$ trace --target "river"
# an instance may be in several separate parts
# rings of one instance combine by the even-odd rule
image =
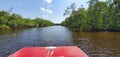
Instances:
[[[6,57],[11,54],[20,49],[24,47],[32,47],[49,46],[77,46],[81,48],[87,55],[88,53],[88,56],[93,57],[120,57],[120,32],[80,32],[76,30],[67,28],[68,27],[60,26],[49,26],[49,27],[33,28],[26,29],[10,30],[1,30],[0,33],[0,57]]]

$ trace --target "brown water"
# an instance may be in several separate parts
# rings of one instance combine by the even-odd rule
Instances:
[[[83,50],[91,57],[120,57],[120,32],[73,32],[73,35],[74,41],[76,44],[78,46]]]
[[[33,47],[44,46],[70,46],[74,45],[79,47],[87,54],[91,57],[120,57],[120,32],[79,32],[72,29],[69,29],[63,26],[51,26],[49,27],[34,28],[28,29],[10,30],[0,31],[0,57],[6,57],[11,54],[20,49],[24,47],[28,47],[35,46]]]

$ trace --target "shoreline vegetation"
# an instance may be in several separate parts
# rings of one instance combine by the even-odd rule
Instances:
[[[33,19],[29,18],[24,18],[21,16],[15,13],[11,14],[8,12],[4,11],[0,11],[0,30],[14,29],[28,28],[37,27],[43,27],[48,26],[52,26],[53,24],[51,21],[42,19],[43,18],[37,18]]]
[[[103,31],[107,31],[120,32],[120,0],[113,0],[105,1],[93,0],[89,0],[88,2],[89,6],[86,10],[81,4],[81,7],[77,9],[76,8],[75,3],[73,3],[69,6],[67,8],[65,11],[64,15],[67,16],[65,15],[69,16],[65,19],[66,20],[62,22],[61,25],[68,27],[77,29],[81,31],[88,32],[92,32]]]

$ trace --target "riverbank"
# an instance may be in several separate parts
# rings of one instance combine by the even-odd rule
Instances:
[[[75,28],[67,27],[71,30],[72,30],[80,32],[120,32],[120,30],[94,30],[84,31],[77,28]]]
[[[113,31],[117,32],[120,31],[120,13],[119,15],[120,11],[120,6],[119,6],[120,4],[118,0],[104,1],[97,0],[93,1],[95,0],[92,0],[88,1],[88,6],[89,4],[88,8],[83,8],[85,7],[81,6],[78,8],[76,8],[76,4],[74,3],[67,7],[65,11],[64,15],[68,15],[67,16],[63,22],[62,21],[62,25],[66,26],[67,27],[76,28],[82,31]]]
[[[27,18],[22,17],[22,16],[15,13],[13,13],[11,14],[5,11],[0,11],[0,30],[10,29],[21,28],[26,28],[37,27],[41,27],[54,25],[52,21],[51,23],[51,21],[40,18],[36,17],[35,19]]]
[[[36,28],[41,28],[39,26],[29,27],[16,27],[12,28],[14,27],[10,28],[9,26],[5,25],[6,26],[2,26],[1,25],[0,30],[14,30],[19,29],[23,29]],[[45,26],[40,26],[43,27],[47,27],[52,26],[54,25],[49,25]]]

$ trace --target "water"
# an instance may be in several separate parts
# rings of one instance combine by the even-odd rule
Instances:
[[[73,35],[74,41],[76,44],[78,46],[91,57],[120,57],[120,32],[73,32]]]
[[[0,31],[0,57],[6,57],[11,54],[20,49],[24,47],[31,47],[48,46],[72,46],[72,45],[80,47],[81,49],[91,57],[120,57],[120,35],[119,37],[120,33],[118,32],[79,32],[75,30],[66,28],[67,27],[61,26],[51,26],[49,27],[34,28],[28,29],[11,30]]]

